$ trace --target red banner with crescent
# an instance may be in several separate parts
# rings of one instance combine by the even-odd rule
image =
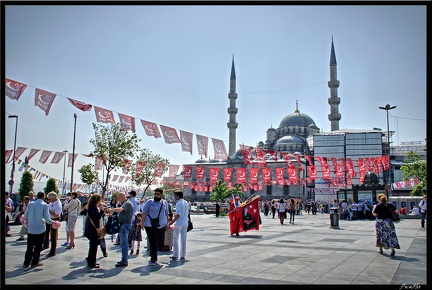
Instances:
[[[165,166],[166,165],[162,163],[158,163],[154,165],[154,176],[157,177],[161,177],[164,172]]]
[[[130,160],[126,159],[123,161],[122,172],[124,174],[128,174],[129,171],[132,164],[133,160]]]
[[[31,149],[29,154],[27,158],[28,161],[36,154],[41,150],[38,149]]]
[[[141,173],[143,169],[146,164],[146,162],[144,161],[137,161],[135,165],[135,173],[136,177],[140,176]]]
[[[214,151],[214,159],[221,160],[226,160],[228,157],[226,149],[223,141],[218,139],[212,138],[212,140]]]
[[[294,164],[290,163],[292,164],[287,168],[289,180],[290,182],[295,184],[297,182],[298,178],[297,174],[297,170]]]
[[[187,132],[180,130],[180,135],[182,151],[185,152],[190,152],[192,155],[192,150],[193,134],[189,132]]]
[[[8,162],[13,153],[13,150],[5,150],[5,163],[9,163]]]
[[[175,129],[173,128],[161,125],[160,126],[161,130],[165,141],[165,143],[169,144],[176,143],[181,143],[181,141]]]
[[[161,134],[158,128],[156,123],[150,122],[149,121],[141,120],[141,122],[146,134],[149,136],[152,136],[156,138],[160,138],[161,136]]]
[[[86,104],[82,102],[69,98],[67,98],[71,104],[82,111],[90,111],[92,109],[92,105],[90,104]]]
[[[270,168],[266,167],[262,168],[262,178],[264,183],[267,184],[270,182],[271,182],[271,172]]]
[[[121,127],[125,130],[129,130],[135,133],[135,118],[124,114],[118,113],[120,120]]]
[[[183,166],[183,178],[191,178],[192,176],[192,166]]]
[[[173,178],[177,177],[176,176],[180,165],[178,165],[170,164],[169,167],[169,176],[167,177]]]
[[[39,158],[39,162],[45,164],[49,157],[53,151],[44,150],[41,155],[40,160]]]
[[[38,107],[43,111],[45,112],[45,115],[48,115],[51,107],[53,103],[56,96],[57,95],[40,89],[36,88],[35,91],[35,100],[34,105]]]
[[[203,155],[206,157],[207,157],[208,151],[208,137],[196,134],[196,136],[198,152],[199,155]]]
[[[279,185],[283,185],[284,183],[284,168],[282,167],[278,168],[275,168],[276,178],[277,182]]]
[[[266,160],[266,155],[265,151],[261,148],[256,148],[256,157],[258,165],[262,167],[267,165]]]
[[[218,179],[218,177],[220,169],[221,168],[215,167],[211,168],[210,169],[210,182],[215,183]]]
[[[74,163],[76,159],[78,155],[79,154],[74,154],[74,155],[73,159],[72,156],[73,154],[71,153],[69,153],[68,158],[68,167],[72,167],[73,163],[73,161]]]
[[[65,153],[63,152],[55,152],[55,153],[51,161],[52,164],[56,164],[59,163],[60,160],[64,157]]]
[[[224,182],[226,183],[230,183],[232,179],[233,168],[223,168],[224,176]]]
[[[15,160],[16,160],[25,152],[27,148],[25,147],[17,147],[15,153]]]
[[[21,96],[26,88],[27,86],[28,85],[6,78],[5,85],[5,95],[12,99],[16,100],[18,101]]]
[[[203,166],[196,166],[196,179],[204,179],[205,167]]]
[[[248,165],[252,165],[253,164],[252,151],[252,147],[242,146],[240,148],[244,163],[244,164]]]
[[[97,122],[106,123],[110,123],[114,124],[116,123],[112,111],[108,110],[95,106],[94,106],[96,117]]]
[[[260,168],[256,167],[252,167],[251,169],[250,167],[250,183],[256,183],[258,180],[258,173]]]
[[[236,169],[237,177],[237,181],[238,183],[242,183],[245,184],[246,182],[246,168],[238,168]]]

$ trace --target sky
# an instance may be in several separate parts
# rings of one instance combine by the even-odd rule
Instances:
[[[190,164],[201,158],[197,151],[195,133],[209,138],[209,157],[215,157],[210,138],[223,140],[228,153],[229,90],[232,58],[235,62],[237,101],[237,143],[254,146],[260,141],[265,141],[267,129],[278,127],[282,119],[295,111],[297,100],[299,111],[311,117],[322,132],[330,132],[329,107],[330,53],[333,38],[337,63],[338,95],[341,100],[339,129],[387,129],[386,112],[377,107],[389,104],[397,107],[389,112],[389,128],[394,132],[392,142],[396,145],[409,141],[426,141],[426,5],[280,5],[96,5],[6,5],[4,21],[5,32],[4,77],[26,84],[27,88],[18,101],[4,97],[5,149],[14,149],[15,119],[9,119],[8,115],[18,115],[17,146],[29,148],[20,156],[21,160],[33,149],[41,149],[30,161],[30,166],[52,178],[70,180],[71,168],[64,169],[63,160],[57,164],[50,164],[54,152],[45,164],[38,162],[43,150],[72,152],[74,129],[74,113],[78,114],[76,124],[74,182],[81,183],[77,169],[95,160],[84,156],[93,150],[90,139],[95,138],[92,123],[97,123],[94,110],[83,112],[71,105],[67,97],[112,111],[118,123],[120,113],[134,117],[141,146],[177,165]],[[165,144],[164,139],[146,136],[140,120],[148,121],[194,134],[193,153],[183,152],[179,143]],[[48,116],[34,104],[36,87],[57,94]],[[11,165],[6,163],[4,173],[6,182],[10,179]],[[20,174],[16,166],[14,191],[18,190]]]

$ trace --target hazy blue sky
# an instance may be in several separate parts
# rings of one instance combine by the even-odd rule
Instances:
[[[369,6],[339,5],[306,6],[290,5],[256,6],[249,5],[225,6],[97,6],[5,6],[5,77],[29,85],[19,101],[5,97],[5,149],[13,149],[15,121],[6,117],[13,114],[19,116],[17,146],[28,148],[21,158],[29,154],[31,148],[42,150],[29,162],[32,167],[57,179],[63,177],[63,160],[56,165],[50,164],[54,152],[45,165],[38,161],[43,150],[72,152],[74,112],[77,116],[75,153],[79,154],[75,166],[76,170],[85,164],[93,163],[93,159],[81,156],[93,150],[89,140],[95,136],[91,125],[96,121],[94,110],[83,112],[72,106],[67,97],[113,111],[117,122],[119,113],[135,117],[138,137],[141,145],[179,165],[195,162],[200,157],[197,152],[195,134],[209,137],[209,156],[214,156],[211,138],[222,139],[228,152],[228,99],[231,62],[234,54],[237,80],[237,142],[255,146],[257,142],[266,140],[266,130],[271,127],[277,128],[284,117],[295,111],[297,99],[300,112],[309,115],[323,132],[330,132],[328,99],[331,95],[327,83],[330,78],[329,62],[332,36],[336,52],[341,117],[339,129],[358,129],[387,128],[385,111],[378,109],[388,103],[398,107],[390,112],[390,129],[396,131],[392,142],[423,141],[426,137],[426,6],[400,5]],[[163,138],[156,139],[145,134],[140,119],[194,133],[193,154],[181,151],[181,144],[165,144]],[[57,94],[48,116],[34,104],[35,87]],[[8,181],[11,166],[6,164],[5,176]],[[81,183],[77,171],[73,181]],[[66,169],[66,179],[70,179],[70,169]]]

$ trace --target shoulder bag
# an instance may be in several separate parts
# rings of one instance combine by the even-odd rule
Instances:
[[[400,221],[400,217],[398,213],[396,211],[389,207],[389,209],[391,213],[391,219],[392,219],[394,223],[399,223]]]
[[[97,233],[98,239],[101,239],[105,237],[107,233],[107,229],[105,225],[101,226],[103,227],[98,228],[96,227],[91,218],[87,215],[87,217],[95,228]]]
[[[154,228],[158,228],[160,227],[159,218],[161,210],[163,206],[163,202],[162,201],[161,205],[157,218],[151,218],[151,217],[148,213],[148,217],[149,217],[151,222],[151,226]]]

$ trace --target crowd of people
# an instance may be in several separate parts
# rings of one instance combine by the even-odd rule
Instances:
[[[61,225],[64,224],[66,241],[62,246],[69,250],[75,249],[76,223],[79,216],[83,218],[82,236],[87,238],[89,242],[86,260],[89,268],[99,268],[100,264],[96,262],[98,249],[101,249],[104,257],[108,256],[105,238],[98,236],[97,229],[103,227],[107,218],[115,216],[119,225],[119,232],[111,237],[114,245],[118,243],[121,249],[121,256],[115,267],[127,267],[129,255],[138,254],[145,234],[147,254],[150,258],[150,266],[158,266],[158,251],[172,251],[171,259],[178,260],[186,258],[186,251],[188,220],[190,220],[190,203],[183,199],[183,192],[179,191],[174,192],[174,197],[176,201],[175,211],[172,210],[172,206],[165,198],[162,188],[155,188],[154,197],[142,202],[137,202],[135,190],[128,193],[119,193],[116,198],[112,199],[109,205],[105,204],[102,195],[98,193],[91,193],[87,202],[81,203],[76,192],[70,192],[62,203],[56,192],[50,192],[46,194],[42,191],[38,192],[35,199],[33,191],[23,198],[23,204],[19,213],[21,217],[21,226],[17,242],[27,240],[27,248],[24,259],[23,268],[43,266],[39,259],[42,251],[48,250],[45,258],[56,256],[57,244]],[[13,210],[9,195],[6,193],[5,216]],[[7,235],[5,238],[10,236],[7,222],[5,230]],[[65,215],[65,223],[61,219],[61,215]],[[116,243],[113,242],[116,235]]]

